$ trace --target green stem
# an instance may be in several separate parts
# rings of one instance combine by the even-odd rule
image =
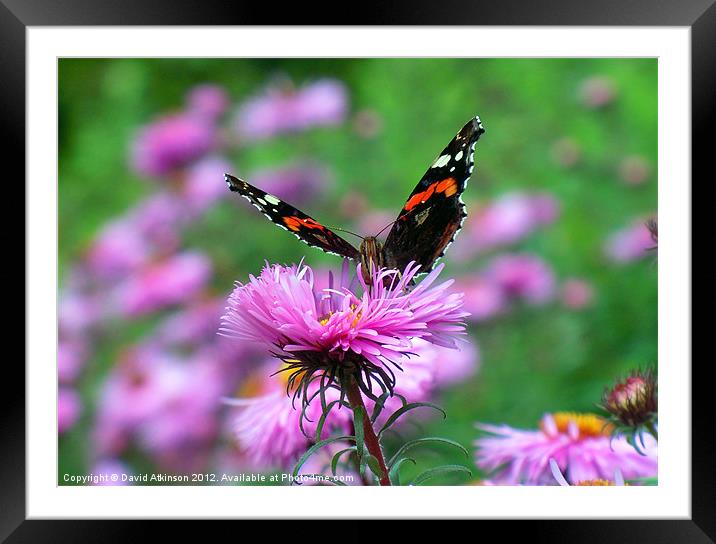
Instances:
[[[380,443],[371,422],[364,404],[362,396],[357,382],[353,376],[349,376],[346,382],[346,392],[349,403],[353,409],[360,408],[363,415],[363,422],[358,422],[354,421],[354,426],[362,425],[364,434],[364,441],[369,453],[377,459],[382,473],[380,480],[380,486],[389,486],[391,485],[384,457]],[[361,456],[362,452],[359,451],[357,455]]]
[[[645,426],[646,428],[653,437],[658,441],[658,433],[656,428],[655,427],[653,422],[648,422]]]

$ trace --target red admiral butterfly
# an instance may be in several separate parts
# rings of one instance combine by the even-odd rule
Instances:
[[[474,166],[473,156],[476,142],[485,131],[479,117],[475,117],[464,126],[437,158],[414,189],[392,226],[384,244],[380,243],[375,236],[365,237],[358,249],[326,227],[304,213],[274,196],[226,173],[225,179],[231,191],[236,192],[248,200],[270,220],[309,245],[331,253],[361,262],[364,278],[369,282],[371,266],[402,270],[413,260],[421,265],[421,272],[428,272],[444,253],[459,231],[466,216],[465,207],[461,197]]]

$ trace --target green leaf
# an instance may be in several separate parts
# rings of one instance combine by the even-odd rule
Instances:
[[[331,410],[334,405],[340,402],[339,400],[335,400],[330,402],[323,411],[318,421],[314,440],[317,442],[321,440],[321,435],[327,418]]]
[[[411,458],[405,457],[397,460],[393,466],[389,471],[389,478],[391,482],[396,485],[401,485],[400,482],[399,472],[400,468],[405,462],[409,461],[416,465],[416,461]]]
[[[376,402],[370,419],[373,424],[379,416],[383,409],[385,403],[390,396],[390,392],[385,392],[380,396]]]
[[[357,406],[353,408],[354,420],[355,441],[356,441],[357,450],[359,453],[360,457],[363,457],[364,443],[364,422],[365,410],[361,406]]]
[[[378,437],[380,437],[384,431],[388,429],[404,414],[411,410],[422,407],[428,407],[441,412],[444,419],[447,417],[446,412],[441,408],[433,403],[425,402],[416,402],[414,403],[406,404],[391,415],[378,433]]]
[[[473,473],[466,467],[459,465],[445,465],[429,469],[416,476],[410,485],[419,485],[437,476],[452,473],[460,473],[467,474],[469,478]]]
[[[370,454],[366,455],[367,464],[370,469],[374,475],[378,477],[378,479],[381,479],[385,476],[380,466],[378,459],[374,456]]]
[[[388,463],[388,467],[391,468],[394,462],[402,456],[407,451],[419,445],[431,443],[440,443],[453,446],[459,449],[464,453],[466,457],[469,457],[469,451],[457,442],[449,439],[436,437],[427,437],[410,441],[401,446]]]
[[[334,455],[331,461],[331,470],[333,475],[335,476],[337,471],[337,465],[341,456],[347,452],[356,451],[356,447],[352,445],[352,447],[341,450]]]
[[[323,447],[329,444],[340,441],[349,440],[355,441],[356,439],[354,436],[346,435],[331,438],[318,442],[313,445],[303,454],[294,467],[292,474],[295,478],[297,476],[300,469],[307,460],[316,452]]]

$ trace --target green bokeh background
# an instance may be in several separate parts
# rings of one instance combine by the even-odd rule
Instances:
[[[557,302],[538,308],[523,307],[469,330],[479,344],[483,365],[475,378],[444,392],[438,400],[447,411],[448,420],[427,419],[415,433],[449,437],[472,449],[476,420],[534,428],[544,412],[562,410],[593,411],[605,386],[634,367],[657,363],[657,269],[654,256],[626,265],[608,264],[602,250],[606,236],[636,218],[657,212],[657,63],[655,59],[64,59],[59,61],[59,228],[60,286],[67,266],[80,257],[101,226],[156,190],[151,180],[141,179],[128,167],[128,148],[137,129],[161,114],[180,108],[188,88],[206,81],[224,86],[236,104],[259,91],[274,78],[287,76],[298,85],[323,77],[339,78],[349,89],[351,114],[368,108],[382,118],[382,130],[370,140],[356,135],[351,122],[260,142],[230,154],[238,173],[249,178],[259,168],[287,165],[307,155],[329,167],[334,182],[321,200],[304,208],[327,224],[353,226],[340,213],[337,203],[350,189],[365,194],[376,209],[398,210],[433,158],[472,115],[479,114],[487,131],[478,144],[476,170],[464,198],[469,205],[513,190],[548,191],[561,201],[562,213],[558,221],[509,249],[537,253],[553,266],[558,279],[576,276],[592,282],[597,293],[592,307],[578,312],[568,311]],[[213,258],[215,269],[213,288],[217,294],[228,293],[233,282],[259,270],[264,262],[294,262],[305,256],[309,264],[336,264],[336,259],[311,249],[273,227],[259,214],[239,211],[231,202],[222,202],[184,235],[184,246],[200,248]],[[120,326],[98,347],[78,386],[87,407],[78,426],[60,439],[60,471],[88,472],[88,439],[98,388],[121,348],[151,332],[158,315]],[[602,108],[587,108],[579,99],[580,84],[592,75],[610,78],[617,92],[615,101]],[[641,155],[652,168],[648,181],[632,188],[619,180],[618,165],[628,155]],[[553,144],[568,137],[581,147],[581,159],[573,168],[563,168],[553,159]],[[423,468],[439,462],[466,462],[457,455],[438,447],[419,458]],[[443,277],[468,273],[486,261],[482,259],[465,266],[449,263]],[[136,468],[147,461],[133,457]]]

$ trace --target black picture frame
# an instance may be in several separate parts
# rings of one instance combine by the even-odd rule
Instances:
[[[415,0],[411,2],[377,6],[360,3],[351,6],[349,19],[331,21],[330,24],[370,25],[387,24],[454,25],[685,26],[691,27],[692,47],[692,172],[703,171],[713,152],[707,146],[716,93],[714,70],[716,66],[716,7],[713,0],[671,0],[660,2],[645,0],[606,0],[599,2],[564,0],[503,0],[491,3]],[[266,4],[210,1],[172,0],[100,2],[89,0],[0,0],[0,99],[5,152],[19,164],[20,176],[24,174],[25,110],[25,31],[28,26],[137,25],[314,24],[316,20],[305,5],[276,9]],[[716,485],[713,441],[710,433],[712,412],[707,405],[711,386],[703,363],[692,366],[692,518],[688,520],[649,520],[527,521],[530,540],[553,542],[558,538],[566,542],[716,542]],[[104,521],[28,521],[25,514],[25,410],[24,373],[19,365],[12,366],[6,358],[5,376],[3,392],[4,407],[0,419],[0,542],[54,542],[96,540],[109,541],[126,540],[136,522]],[[692,361],[668,362],[687,366]],[[276,512],[291,512],[289,507]]]

